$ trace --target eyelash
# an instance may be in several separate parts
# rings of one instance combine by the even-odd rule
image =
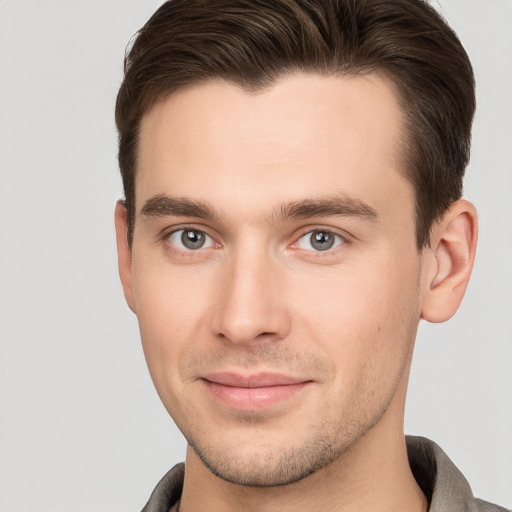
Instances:
[[[197,253],[205,249],[212,248],[210,247],[205,247],[201,246],[196,249],[193,249],[185,247],[179,247],[177,243],[171,241],[172,237],[177,236],[181,233],[181,238],[186,233],[196,233],[206,237],[207,241],[210,240],[209,245],[215,245],[217,249],[221,245],[213,239],[205,230],[201,229],[191,226],[183,226],[163,234],[162,238],[173,250],[178,251],[182,254],[192,255],[193,253]]]
[[[333,230],[329,229],[315,228],[317,229],[310,229],[302,233],[291,246],[292,247],[298,250],[303,250],[317,257],[330,254],[334,251],[339,247],[347,243],[347,238],[338,233],[334,232]],[[303,239],[309,238],[309,245],[312,246],[312,238],[315,233],[334,237],[333,246],[326,249],[320,250],[322,249],[315,250],[314,248],[310,249],[303,249],[300,247],[298,247],[299,242]]]

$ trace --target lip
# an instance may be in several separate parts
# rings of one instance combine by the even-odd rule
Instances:
[[[302,391],[312,383],[312,381],[276,373],[261,373],[249,375],[243,375],[235,373],[224,372],[210,374],[203,376],[202,380],[211,395],[229,407],[241,410],[259,410],[269,408],[288,400]]]

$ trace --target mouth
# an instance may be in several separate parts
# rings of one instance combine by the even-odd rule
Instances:
[[[274,373],[261,373],[250,375],[244,375],[226,372],[220,373],[208,374],[201,379],[209,393],[217,400],[231,408],[245,411],[267,409],[290,399],[303,391],[313,383],[312,381]]]

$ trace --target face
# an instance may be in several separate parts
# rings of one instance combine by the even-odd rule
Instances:
[[[387,414],[396,416],[389,424],[401,429],[402,389],[405,383],[421,308],[421,257],[416,248],[412,188],[401,172],[402,115],[391,82],[378,75],[336,78],[300,74],[283,78],[270,88],[255,94],[223,82],[209,82],[181,91],[156,106],[142,121],[136,188],[136,217],[130,269],[123,276],[127,300],[138,317],[146,360],[159,395],[196,454],[215,474],[229,481],[250,485],[275,485],[293,482],[329,464],[382,424]],[[389,412],[397,399],[401,405]]]

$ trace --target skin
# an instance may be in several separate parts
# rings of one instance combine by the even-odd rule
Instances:
[[[269,88],[254,95],[226,82],[207,82],[181,91],[156,105],[142,120],[136,184],[136,220],[132,248],[126,242],[126,211],[120,202],[116,209],[120,273],[127,302],[138,317],[145,356],[161,400],[189,442],[181,512],[201,511],[427,510],[427,502],[410,472],[405,449],[403,415],[410,362],[419,319],[445,321],[455,313],[464,293],[473,262],[476,242],[476,212],[466,200],[457,201],[432,231],[431,246],[419,253],[415,245],[414,190],[403,174],[400,141],[404,139],[403,119],[392,82],[377,74],[337,79],[297,73],[283,78]],[[300,383],[290,396],[273,395],[261,403],[262,387],[246,400],[224,402],[215,391],[226,394],[226,386],[211,385],[210,376],[221,372],[249,378],[269,373],[283,375]],[[181,237],[185,228],[193,237],[204,236],[205,244],[197,249],[186,248]],[[334,245],[325,251],[311,244],[311,234],[333,237]]]

